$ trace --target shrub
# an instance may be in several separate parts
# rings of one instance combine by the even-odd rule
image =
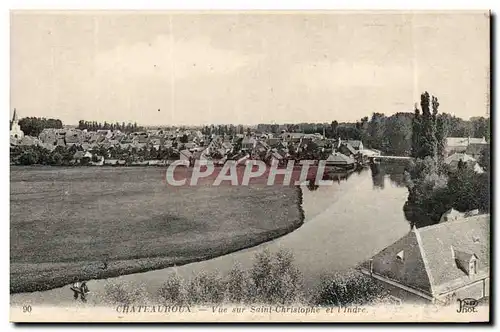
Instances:
[[[255,255],[253,267],[252,266],[250,274],[255,287],[253,294],[254,301],[263,302],[269,302],[272,297],[272,282],[271,278],[272,268],[272,256],[269,250],[267,248],[262,252],[260,252]]]
[[[201,272],[192,279],[190,283],[187,291],[187,295],[188,301],[192,304],[217,304],[221,303],[224,299],[225,284],[222,279],[218,274],[208,274],[204,272]]]
[[[167,279],[160,288],[158,292],[159,298],[166,304],[174,304],[178,305],[182,304],[185,300],[185,291],[182,279],[176,274],[171,274]]]
[[[287,304],[296,301],[301,294],[302,280],[300,272],[293,264],[294,259],[293,254],[289,251],[281,250],[276,253],[274,263],[272,266],[272,280],[274,280],[273,289],[274,302],[282,304]]]
[[[318,290],[313,301],[317,305],[337,306],[360,305],[366,305],[380,300],[386,296],[386,291],[381,284],[357,271],[350,270],[341,274],[337,274],[331,277],[324,277],[321,282]]]
[[[227,298],[230,303],[243,303],[248,301],[252,296],[252,284],[247,272],[241,269],[241,264],[236,263],[231,270],[227,278],[226,284],[226,288]]]
[[[27,150],[20,155],[19,160],[20,164],[23,165],[32,165],[37,163],[39,158],[35,151]]]
[[[105,286],[105,295],[106,301],[112,303],[110,304],[129,305],[138,302],[143,299],[146,292],[143,286],[136,286],[124,283],[116,282],[108,282]]]
[[[287,304],[298,300],[301,295],[302,282],[302,278],[298,270],[293,263],[294,259],[293,254],[289,251],[281,249],[273,256],[267,249],[260,253],[256,254],[254,263],[250,274],[255,288],[253,291],[253,300],[257,302]]]

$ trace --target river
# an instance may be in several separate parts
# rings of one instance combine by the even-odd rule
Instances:
[[[303,276],[306,291],[312,291],[323,275],[346,270],[365,260],[410,231],[410,227],[404,216],[403,205],[407,196],[407,189],[400,183],[400,174],[386,175],[382,172],[374,176],[369,168],[358,172],[351,173],[348,177],[329,186],[322,186],[313,190],[303,185],[303,207],[305,215],[304,224],[296,230],[282,237],[260,245],[209,260],[176,267],[112,278],[116,281],[130,283],[134,285],[143,285],[149,294],[155,294],[168,274],[175,273],[187,278],[201,271],[227,273],[237,261],[245,268],[252,266],[254,254],[267,248],[272,252],[285,247],[293,252],[296,264]],[[11,294],[11,304],[32,304],[60,305],[74,303],[71,292],[67,287],[42,292]],[[106,280],[93,280],[87,283],[91,291],[89,303],[96,305],[102,302]]]

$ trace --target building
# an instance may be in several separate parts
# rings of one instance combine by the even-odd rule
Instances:
[[[448,155],[455,153],[465,153],[469,145],[474,144],[488,144],[483,136],[483,138],[460,137],[447,137],[446,140],[446,146],[445,151],[447,156]]]
[[[363,144],[361,140],[347,140],[347,143],[353,147],[356,151],[360,151],[364,149]]]
[[[473,157],[474,159],[479,160],[481,157],[482,152],[486,149],[490,149],[490,144],[488,143],[472,143],[467,146],[465,153]]]
[[[353,158],[337,152],[334,152],[325,160],[326,166],[333,166],[349,168],[354,167],[355,162]]]
[[[343,142],[343,144],[342,142],[338,148],[338,151],[343,154],[347,156],[351,156],[351,157],[357,154],[358,153],[351,144]]]
[[[469,165],[467,166],[473,168],[476,173],[483,173],[484,171],[481,167],[477,162],[476,159],[464,153],[454,153],[446,158],[444,161],[452,171],[456,171],[458,169],[460,161],[461,162],[465,164],[463,165]]]
[[[393,296],[398,298],[403,302],[430,302],[440,304],[456,303],[457,299],[472,298],[478,300],[489,296],[490,262],[489,252],[490,246],[490,214],[485,214],[441,223],[418,229],[414,227],[408,234],[379,252],[368,261],[362,264],[360,268],[362,273],[369,275],[383,283]]]
[[[247,150],[253,150],[256,145],[257,141],[255,138],[251,137],[245,136],[242,141],[241,144],[241,148]]]
[[[14,109],[13,117],[10,126],[10,137],[13,138],[17,139],[21,139],[24,137],[24,133],[21,129],[18,122],[18,117],[16,109]]]

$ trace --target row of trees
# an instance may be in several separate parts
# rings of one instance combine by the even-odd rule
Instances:
[[[340,138],[344,140],[362,140],[366,147],[380,150],[387,154],[405,156],[411,155],[413,146],[412,135],[414,122],[413,118],[418,115],[417,122],[427,122],[432,121],[434,126],[439,127],[438,133],[443,136],[435,138],[439,140],[439,153],[443,153],[444,142],[443,137],[449,136],[454,137],[484,137],[489,141],[490,133],[490,118],[476,117],[466,120],[444,113],[438,115],[435,111],[439,107],[437,99],[433,99],[429,96],[423,96],[428,99],[426,110],[422,109],[422,115],[408,112],[401,112],[388,116],[382,113],[373,113],[371,118],[365,117],[353,123],[339,123],[333,120],[330,125],[320,124],[310,124],[290,125],[288,131],[294,131],[308,133],[324,133],[327,138]],[[420,134],[413,137],[418,137]]]
[[[383,288],[370,278],[354,271],[323,278],[314,295],[310,298],[304,297],[303,277],[295,265],[293,254],[289,251],[283,249],[273,254],[267,249],[255,255],[253,266],[246,270],[237,263],[226,276],[222,276],[217,273],[208,273],[202,272],[187,280],[175,274],[167,276],[166,280],[157,292],[155,301],[159,301],[167,305],[215,305],[223,303],[238,304],[271,304],[275,305],[298,304],[305,304],[327,306],[365,305],[381,300],[385,295]],[[105,290],[105,298],[110,304],[131,305],[138,303],[143,303],[149,299],[146,289],[120,283],[107,283]]]
[[[246,133],[242,125],[234,126],[236,125],[212,125],[210,126],[204,126],[201,130],[202,134],[207,135],[213,135],[211,134],[220,135],[226,135],[233,136],[237,134],[242,134]],[[247,131],[251,130],[247,127]]]
[[[120,124],[119,122],[113,123],[104,122],[104,123],[94,121],[90,121],[80,120],[77,129],[83,130],[85,129],[89,131],[106,130],[119,130],[128,133],[133,132],[142,131],[145,129],[142,127],[137,125],[137,123],[127,123],[123,122]]]
[[[451,129],[449,119],[446,115],[438,114],[439,102],[435,96],[430,96],[428,92],[423,92],[420,103],[421,111],[416,108],[412,123],[411,155],[415,158],[406,173],[409,195],[404,209],[408,220],[414,225],[420,227],[438,223],[442,215],[451,208],[464,212],[477,209],[483,212],[489,212],[490,190],[490,166],[489,147],[483,149],[479,164],[486,172],[478,173],[474,170],[473,166],[466,163],[461,163],[457,170],[451,169],[444,163],[445,151],[445,140]]]
[[[40,165],[63,166],[71,165],[76,151],[83,151],[80,147],[74,146],[68,147],[58,146],[52,151],[40,146],[32,145],[34,146],[12,146],[10,152],[10,159],[11,163],[22,165]],[[180,152],[172,147],[161,147],[158,149],[146,146],[142,148],[137,148],[133,147],[129,149],[125,149],[118,146],[109,149],[101,146],[89,151],[92,154],[93,158],[85,161],[91,161],[98,162],[103,157],[107,159],[119,159],[123,160],[127,163],[149,160],[177,160]]]
[[[49,118],[49,119],[44,118],[32,117],[23,118],[19,121],[19,125],[24,134],[28,136],[38,137],[42,130],[48,128],[52,128],[59,129],[63,127],[62,120]]]

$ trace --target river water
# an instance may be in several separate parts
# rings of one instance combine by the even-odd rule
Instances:
[[[401,174],[386,175],[382,172],[376,175],[368,168],[351,174],[345,179],[333,182],[331,186],[322,186],[313,190],[303,185],[303,207],[305,214],[304,224],[296,230],[282,237],[260,245],[209,260],[171,268],[118,277],[113,279],[145,287],[150,294],[155,294],[169,273],[176,273],[187,279],[202,271],[226,274],[237,262],[247,269],[252,265],[254,254],[267,248],[272,252],[285,247],[293,252],[296,265],[303,275],[306,291],[312,291],[319,281],[321,276],[345,270],[353,267],[392,243],[411,230],[404,216],[403,207],[407,197],[407,190],[400,182]],[[11,304],[49,304],[75,303],[67,287],[43,292],[11,294]],[[93,280],[88,283],[91,292],[90,303],[98,304],[102,301],[106,280]]]

